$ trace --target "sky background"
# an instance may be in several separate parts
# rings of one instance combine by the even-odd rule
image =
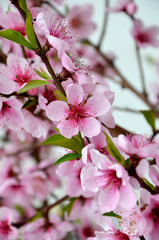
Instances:
[[[132,23],[128,17],[123,13],[116,14],[109,14],[107,30],[102,46],[102,51],[105,52],[110,51],[114,52],[117,57],[116,63],[119,68],[126,78],[139,90],[141,89],[140,78],[138,67],[136,59],[135,49],[135,45],[130,33],[132,27]],[[151,129],[146,122],[143,116],[139,114],[130,113],[126,113],[119,111],[114,111],[114,114],[116,123],[136,133],[140,133],[147,134],[151,133]],[[143,20],[146,26],[159,25],[159,0],[135,0],[139,7],[137,12],[135,16]],[[114,106],[127,107],[138,110],[144,110],[149,108],[128,90],[124,90],[115,84],[110,81],[111,90],[115,92],[115,99]],[[64,1],[68,6],[77,5],[83,5],[86,3],[91,3],[94,7],[94,14],[93,18],[97,26],[97,30],[90,38],[93,43],[98,43],[99,37],[101,32],[103,19],[105,10],[105,0],[82,0],[78,1],[74,0],[66,0]],[[144,68],[144,73],[146,81],[147,90],[149,91],[149,85],[151,81],[159,81],[158,77],[153,66],[146,60],[148,55],[152,57],[159,61],[159,49],[150,47],[141,50],[141,52]],[[2,5],[6,10],[9,2],[10,1],[6,0],[4,1],[0,1],[0,5]],[[115,0],[110,0],[111,6],[113,6],[117,1]],[[60,10],[62,11],[65,9],[60,6]]]

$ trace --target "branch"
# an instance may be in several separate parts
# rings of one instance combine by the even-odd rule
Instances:
[[[140,114],[140,111],[128,108],[125,107],[125,108],[120,107],[116,106],[112,107],[115,109],[113,110],[126,111],[128,112]]]
[[[109,13],[108,13],[107,9],[109,6],[109,0],[106,0],[105,3],[105,8],[106,6],[105,12],[103,26],[101,34],[98,45],[99,50],[101,46],[104,39],[104,37],[105,35],[108,22],[108,17]]]
[[[0,63],[6,64],[7,59],[7,55],[5,54],[0,50]]]
[[[131,91],[137,96],[148,106],[155,112],[156,112],[156,109],[154,105],[150,103],[146,96],[142,93],[141,93],[130,84],[126,78],[120,71],[116,65],[115,65],[113,61],[109,59],[106,55],[101,52],[99,48],[90,41],[88,40],[84,40],[84,42],[88,44],[94,48],[99,54],[107,63],[111,68],[112,68],[116,75],[120,77],[122,86],[130,90]]]
[[[145,85],[145,81],[143,69],[141,58],[139,46],[138,48],[137,43],[135,47],[136,47],[136,52],[137,58],[139,69],[141,81],[143,94],[146,96],[147,96],[146,88]]]
[[[54,71],[45,53],[44,57],[41,57],[41,59],[45,65],[52,78],[57,89],[60,90],[63,95],[66,96],[65,90],[63,88]]]
[[[66,96],[66,94],[58,78],[57,78],[55,73],[46,55],[46,52],[44,52],[44,48],[43,50],[40,44],[36,34],[35,31],[34,31],[39,47],[40,50],[39,51],[37,54],[41,57],[41,59],[45,65],[51,76],[54,82],[54,83],[58,90],[60,90],[63,95]],[[24,21],[25,23],[26,21],[26,15],[24,11],[23,11],[19,5],[18,1],[16,0],[10,0],[11,2],[17,9],[21,15]]]
[[[48,216],[49,211],[54,207],[55,207],[63,202],[69,198],[69,196],[65,195],[67,196],[65,196],[57,201],[53,204],[49,206],[46,207],[46,205],[43,209],[42,208],[40,212],[41,214],[40,218],[44,217],[47,218]],[[37,214],[21,222],[13,224],[13,226],[17,227],[18,228],[19,228],[33,220],[37,215]]]

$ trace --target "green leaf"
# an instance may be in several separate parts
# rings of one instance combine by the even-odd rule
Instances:
[[[140,178],[154,191],[155,190],[155,186],[149,182],[146,178]]]
[[[60,101],[64,101],[67,102],[67,98],[58,90],[54,90],[54,92],[56,99]]]
[[[121,216],[117,214],[112,211],[105,213],[102,215],[105,216],[113,217],[121,219]]]
[[[19,212],[18,213],[22,216],[20,217],[25,217],[26,214],[25,209],[21,206],[17,204],[16,206],[15,204],[14,208],[17,209],[15,210]]]
[[[151,110],[142,110],[144,111],[140,111],[144,116],[147,122],[152,128],[153,129],[155,129],[155,122],[156,118],[154,112]]]
[[[19,5],[24,12],[27,13],[28,9],[27,8],[26,0],[18,0]]]
[[[82,148],[83,148],[78,140],[73,137],[74,138],[68,139],[63,136],[59,134],[54,134],[56,135],[53,135],[47,139],[47,140],[42,143],[42,145],[53,145],[63,147],[71,150],[76,152],[80,154],[82,150]]]
[[[68,213],[68,217],[69,216],[74,205],[76,200],[78,199],[75,197],[73,199],[72,197],[69,201],[71,202],[69,203],[64,207],[63,212],[67,212]]]
[[[34,71],[42,78],[46,80],[49,80],[53,78],[47,74],[41,67],[41,71],[43,72],[41,72],[38,70],[34,68]]]
[[[43,214],[41,212],[37,212],[37,214],[31,218],[28,222],[31,223],[37,220],[38,220],[38,219],[43,217]]]
[[[37,48],[39,49],[39,46],[35,33],[32,22],[32,17],[30,11],[28,11],[26,17],[26,31],[27,37],[32,44]]]
[[[50,127],[53,129],[59,133],[60,133],[59,129],[54,127]]]
[[[56,165],[62,163],[66,161],[70,161],[81,157],[82,155],[78,153],[69,153],[65,155],[60,158],[56,161],[54,165]]]
[[[38,87],[50,84],[52,84],[46,81],[40,80],[31,80],[31,81],[27,83],[24,87],[17,92],[17,94],[21,94],[28,91],[28,90]]]
[[[30,109],[31,108],[37,106],[38,102],[37,98],[30,96],[29,97],[29,98],[24,104],[22,108],[26,109]]]
[[[109,151],[113,158],[117,160],[119,163],[125,167],[125,161],[124,157],[120,154],[119,150],[118,150],[113,142],[109,136],[104,132],[104,133],[106,136],[107,143],[107,147]]]
[[[5,29],[7,30],[0,31],[0,36],[14,42],[19,44],[31,50],[35,50],[34,46],[27,40],[17,31],[10,29]]]

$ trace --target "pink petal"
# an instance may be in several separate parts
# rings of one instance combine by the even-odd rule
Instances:
[[[84,135],[88,137],[92,137],[98,135],[100,133],[101,127],[101,126],[97,119],[96,119],[92,117],[88,117],[90,118],[85,118],[81,119],[80,126],[80,130]]]
[[[64,120],[66,119],[63,120],[59,123],[57,127],[59,128],[60,132],[64,137],[69,138],[70,138],[78,134],[79,128],[77,124],[75,124],[70,120]]]
[[[100,115],[100,119],[102,122],[103,123],[108,127],[110,128],[114,128],[115,126],[115,121],[111,111],[108,111],[105,115],[101,116]]]
[[[13,78],[14,77],[15,77],[17,73],[25,73],[25,69],[29,68],[28,67],[28,63],[26,59],[18,56],[18,55],[13,54],[9,54],[7,59],[7,63],[8,67],[9,68]]]
[[[147,173],[148,173],[149,169],[149,165],[148,160],[144,159],[142,159],[139,163],[137,167],[136,168],[136,173],[137,173],[139,177],[144,178]]]
[[[101,170],[105,170],[109,168],[107,167],[110,166],[111,162],[107,156],[101,153],[97,150],[95,149],[91,149],[90,152],[90,154],[92,161],[97,168]]]
[[[81,103],[83,99],[83,95],[84,95],[82,87],[80,85],[70,84],[67,89],[67,98],[69,103],[76,106]]]
[[[135,208],[136,203],[136,199],[133,189],[129,183],[128,182],[126,186],[121,186],[120,189],[120,199],[119,203],[124,209],[128,209],[128,210],[133,208],[134,206]]]
[[[154,166],[150,166],[149,173],[149,175],[155,185],[159,186],[159,170]]]
[[[50,33],[47,27],[47,25],[44,19],[44,13],[42,12],[38,14],[36,18],[36,22],[38,27],[40,30],[44,35],[48,35]]]
[[[82,168],[81,173],[81,184],[84,192],[88,193],[90,192],[94,192],[92,193],[98,192],[99,188],[97,187],[96,180],[97,170],[93,165],[89,164],[89,166],[86,166]]]
[[[11,224],[12,219],[12,215],[10,209],[5,207],[1,207],[0,210],[0,221],[4,221],[5,223],[5,221],[9,224]]]
[[[108,101],[106,97],[102,96],[94,96],[90,98],[89,98],[86,104],[87,108],[87,113],[93,116],[99,116],[103,115],[107,112],[108,112],[111,106],[109,101]]]
[[[1,74],[0,77],[0,93],[5,94],[9,94],[15,91],[16,87],[16,86],[15,82],[5,76]]]
[[[11,108],[5,112],[5,123],[8,128],[14,130],[19,130],[23,127],[24,121],[23,115],[22,112],[16,110],[12,108]]]
[[[68,113],[69,108],[67,103],[63,101],[54,101],[49,104],[48,105],[46,108],[46,114],[50,120],[51,119],[53,121],[59,121],[66,118],[68,114],[67,111]]]
[[[73,72],[77,69],[75,65],[72,61],[70,57],[64,52],[62,52],[59,56],[60,59],[63,67],[67,69],[69,71]]]
[[[67,42],[62,39],[55,37],[51,35],[50,35],[47,37],[49,42],[51,46],[55,48],[59,53],[58,54],[60,59],[60,57],[62,52],[69,50],[69,46]]]
[[[110,191],[106,189],[105,190],[101,190],[99,194],[98,199],[99,207],[102,213],[109,212],[114,210],[118,204],[120,196],[118,189],[114,190],[115,191]]]

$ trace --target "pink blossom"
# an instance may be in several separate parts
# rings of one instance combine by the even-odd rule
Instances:
[[[15,81],[14,83],[10,78],[6,76],[6,71],[7,73],[8,69],[5,65],[0,65],[0,93],[5,94],[10,94],[15,91],[16,87]]]
[[[23,127],[24,121],[23,115],[21,111],[21,109],[22,105],[20,101],[15,98],[12,97],[8,98],[0,97],[0,126],[6,126],[10,129],[15,130],[19,130]]]
[[[146,221],[148,228],[147,227],[143,233],[143,235],[149,236],[149,239],[152,240],[158,240],[159,228],[159,194],[155,195],[151,195],[150,197],[150,201],[148,205],[144,211],[143,212],[143,217]]]
[[[12,11],[8,11],[8,13],[3,15],[2,19],[1,20],[1,27],[5,28],[6,29],[10,29],[20,32],[24,37],[26,34],[26,29],[25,24],[23,20],[18,11],[14,12]]]
[[[68,232],[73,230],[73,225],[70,223],[66,221],[61,221],[61,220],[58,216],[53,214],[54,215],[49,215],[49,217],[47,221],[44,221],[44,219],[39,219],[34,222],[26,224],[22,229],[22,232],[23,240],[36,240],[34,239],[43,240],[60,240],[64,238]]]
[[[93,14],[93,6],[90,4],[86,4],[82,6],[75,5],[71,8],[69,10],[69,14],[67,19],[69,26],[70,24],[71,30],[75,33],[77,33],[80,38],[85,38],[89,36],[90,36],[91,32],[92,33],[94,29],[95,31],[96,26],[94,22],[92,22],[91,18]]]
[[[0,239],[3,240],[12,240],[17,239],[18,235],[18,232],[16,228],[11,225],[12,221],[12,214],[10,209],[5,207],[1,207],[0,210]]]
[[[142,159],[142,158],[146,158],[150,157],[155,158],[158,154],[158,144],[154,142],[149,142],[151,141],[144,136],[140,135],[141,134],[135,135],[132,134],[127,136],[121,135],[118,136],[118,145],[119,149],[123,151],[127,154],[131,156],[135,156]]]
[[[125,227],[124,229],[116,229],[112,221],[113,220],[108,217],[104,216],[99,212],[96,212],[94,217],[96,222],[105,230],[103,231],[95,231],[95,237],[88,238],[88,240],[140,240],[140,238],[134,232],[134,228],[133,230],[134,224],[132,221],[132,226],[130,226],[130,228],[126,226]],[[120,221],[122,221],[121,219]],[[125,232],[126,231],[128,232]]]
[[[9,54],[7,60],[7,64],[10,71],[10,77],[17,85],[17,91],[21,88],[28,82],[34,79],[35,79],[39,78],[31,66],[30,67],[26,59],[13,54]]]
[[[75,37],[71,35],[67,25],[66,26],[65,22],[58,18],[54,15],[50,14],[50,12],[48,11],[46,12],[42,12],[38,14],[36,20],[37,26],[40,32],[42,32],[42,33],[48,41],[50,45],[58,51],[58,55],[60,59],[62,58],[62,54],[67,51],[71,49],[69,48],[74,45],[75,41],[77,41]]]
[[[33,137],[38,138],[42,138],[40,137],[46,138],[48,131],[48,126],[49,126],[47,122],[45,121],[43,121],[39,118],[33,115],[32,113],[25,109],[22,110],[23,114],[24,118],[25,118],[24,125],[23,127],[26,132],[31,134]]]
[[[138,19],[134,21],[134,25],[131,31],[132,35],[136,41],[138,47],[146,47],[150,45],[154,47],[159,47],[159,41],[158,37],[159,33],[159,27],[155,26],[150,27],[146,28],[141,20]]]
[[[85,196],[87,194],[84,194],[81,185],[81,181],[80,177],[81,171],[84,166],[83,162],[81,161],[77,161],[73,160],[73,161],[61,163],[58,167],[56,171],[57,174],[62,177],[62,176],[65,177],[66,187],[66,193],[71,197],[73,197],[83,195]]]
[[[117,5],[115,7],[111,8],[108,9],[109,12],[123,12],[121,11],[125,12],[130,15],[134,15],[134,14],[136,11],[137,7],[133,2],[132,0],[119,0],[117,3]]]
[[[93,164],[89,163],[82,169],[81,174],[81,181],[84,192],[88,193],[92,192],[93,193],[98,193],[98,201],[99,207],[102,212],[108,212],[113,210],[119,205],[126,209],[130,209],[134,206],[136,201],[134,193],[129,181],[128,173],[121,165],[117,164],[112,164],[108,157],[100,153],[96,150],[91,149],[91,157]]]
[[[66,92],[67,94],[68,103],[61,101],[55,101],[50,103],[47,107],[46,113],[49,118],[53,121],[55,121],[59,122],[57,126],[59,129],[62,135],[68,138],[70,138],[75,135],[80,131],[86,136],[91,137],[92,137],[99,134],[101,128],[100,124],[96,118],[97,117],[103,115],[109,110],[110,106],[110,104],[108,100],[103,96],[94,96],[89,98],[88,100],[84,99],[84,93],[82,87],[79,85],[75,85],[71,84],[73,85],[69,85]]]

